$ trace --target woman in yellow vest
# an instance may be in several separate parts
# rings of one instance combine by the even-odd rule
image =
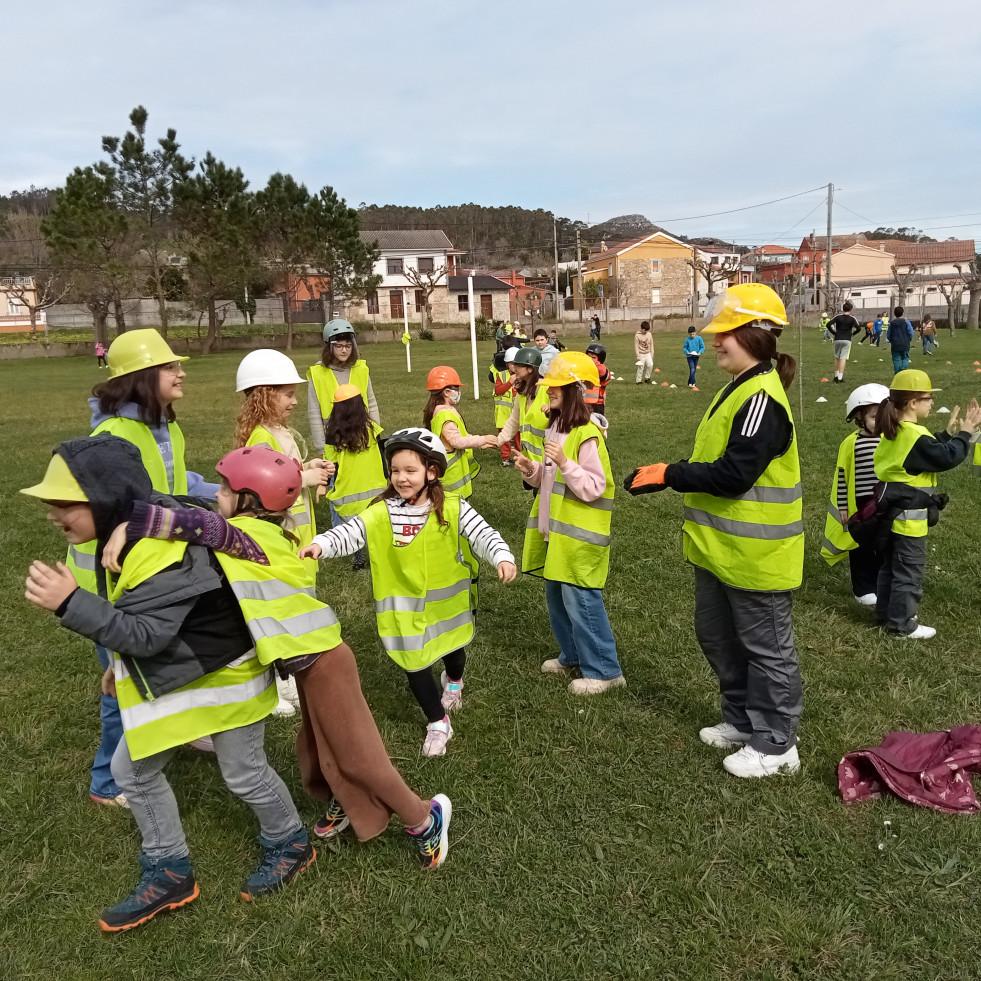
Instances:
[[[869,383],[856,388],[846,400],[846,422],[854,421],[858,428],[843,440],[839,448],[825,523],[825,535],[820,555],[832,566],[848,555],[852,591],[856,602],[863,606],[874,606],[876,597],[876,586],[882,559],[874,541],[857,542],[849,530],[848,521],[873,495],[876,481],[873,456],[880,439],[873,434],[878,405],[889,395],[889,389],[879,383]]]
[[[722,761],[725,769],[738,777],[761,777],[799,769],[797,730],[802,708],[802,688],[791,618],[793,590],[801,584],[804,546],[799,458],[792,415],[786,392],[796,373],[795,359],[777,351],[777,338],[787,323],[785,307],[771,287],[758,283],[737,285],[714,299],[707,310],[712,322],[701,332],[710,335],[719,366],[733,378],[714,398],[699,425],[689,461],[640,467],[627,478],[624,486],[632,495],[670,488],[684,492],[684,557],[695,566],[695,632],[703,652],[720,681],[723,722],[700,730],[700,740],[718,748],[737,750]]]
[[[177,356],[157,331],[149,328],[127,331],[114,340],[108,350],[109,378],[95,386],[90,402],[92,435],[109,432],[137,446],[154,490],[163,493],[213,498],[218,485],[204,480],[199,474],[186,470],[184,436],[176,420],[174,404],[184,396],[183,381],[186,375],[180,364],[188,358]],[[125,805],[126,801],[111,776],[110,763],[123,730],[115,698],[103,694],[101,709],[101,740],[91,770],[90,797],[96,803]],[[66,562],[81,588],[98,594],[96,542],[70,546]],[[96,644],[96,649],[103,671],[110,665],[108,653]]]
[[[500,535],[460,496],[445,493],[440,478],[446,469],[446,452],[437,436],[425,428],[399,430],[384,442],[392,477],[380,500],[342,526],[317,537],[312,545],[298,553],[303,557],[338,557],[366,547],[372,560],[372,580],[378,631],[385,651],[406,674],[409,687],[428,720],[422,752],[427,756],[444,755],[453,731],[448,714],[462,709],[463,674],[466,661],[465,645],[473,639],[476,596],[477,557],[494,564],[502,581],[511,582],[517,576],[513,556]],[[430,666],[442,658],[441,691]]]
[[[296,462],[265,447],[246,447],[228,453],[216,466],[223,479],[218,498],[220,515],[206,511],[135,505],[129,523],[119,528],[106,550],[111,562],[118,542],[146,537],[173,538],[212,547],[239,603],[260,662],[275,666],[280,674],[296,678],[301,704],[302,721],[295,745],[305,790],[327,804],[325,816],[313,827],[317,836],[333,838],[350,825],[361,842],[384,832],[394,812],[405,824],[425,869],[438,866],[446,857],[452,805],[443,794],[427,802],[412,791],[393,767],[361,690],[356,661],[350,648],[342,641],[340,623],[331,607],[319,601],[305,584],[304,560],[296,555],[296,538],[284,528],[287,512],[300,490],[301,474]]]
[[[326,486],[331,476],[324,459],[314,459],[304,463],[299,434],[288,426],[296,403],[296,385],[302,382],[291,359],[277,350],[259,349],[249,353],[241,361],[236,374],[236,391],[245,393],[239,413],[234,440],[235,447],[252,446],[265,446],[298,462],[302,468],[303,490],[290,510],[289,529],[298,539],[301,545],[309,544],[316,533],[314,506],[318,489]],[[280,700],[273,714],[292,717],[299,705],[295,684],[292,680],[279,678],[276,682]],[[317,567],[314,561],[307,565],[307,585],[316,586]]]
[[[103,912],[99,926],[108,933],[133,929],[162,912],[190,904],[199,895],[175,798],[164,772],[178,746],[210,733],[222,775],[231,791],[251,807],[259,822],[263,860],[241,889],[247,899],[279,890],[316,857],[286,786],[265,759],[264,720],[277,703],[272,674],[259,659],[227,578],[213,564],[208,549],[145,539],[124,550],[121,563],[110,563],[119,574],[107,575],[108,599],[83,591],[63,564],[55,570],[36,560],[27,583],[27,599],[59,616],[62,625],[115,652],[102,689],[118,696],[125,733],[112,759],[112,775],[127,797],[142,837],[142,878],[128,898]],[[149,501],[151,487],[137,450],[124,440],[107,434],[65,442],[57,448],[42,482],[22,492],[50,503],[49,517],[73,544],[97,538],[101,546],[137,503]]]
[[[967,459],[971,438],[981,428],[981,409],[973,398],[962,419],[956,406],[947,430],[933,434],[921,424],[933,407],[933,389],[927,373],[916,369],[906,369],[897,373],[890,384],[888,397],[880,404],[874,432],[882,437],[874,455],[876,477],[886,483],[886,500],[904,492],[910,497],[892,522],[876,592],[876,618],[890,633],[914,639],[929,639],[936,635],[936,629],[919,623],[918,610],[922,596],[926,562],[926,539],[931,510],[937,507],[932,497],[937,484],[937,473],[952,469]]]
[[[378,438],[383,431],[381,426],[370,419],[359,390],[353,385],[340,385],[334,392],[334,408],[328,421],[325,436],[324,456],[331,476],[330,488],[327,495],[331,511],[332,526],[336,527],[362,512],[385,488],[387,483]],[[354,554],[354,571],[365,568],[364,553],[360,550]]]
[[[447,455],[447,468],[440,481],[446,494],[469,498],[472,493],[472,480],[479,472],[479,465],[473,461],[473,450],[497,448],[499,439],[493,435],[469,435],[458,406],[460,400],[462,383],[457,372],[449,366],[437,366],[430,371],[427,378],[428,401],[423,413],[423,427],[429,429],[441,440]]]
[[[354,384],[360,392],[371,419],[380,425],[380,415],[371,383],[367,362],[360,357],[353,325],[345,319],[334,319],[327,323],[323,330],[324,343],[320,362],[307,370],[308,388],[307,408],[313,451],[319,456],[323,451],[326,425],[334,406],[333,395],[339,385]]]
[[[555,357],[539,386],[549,394],[549,422],[544,441],[544,462],[535,462],[522,452],[516,455],[516,465],[529,485],[538,489],[527,525],[522,558],[522,572],[545,579],[545,591],[551,629],[560,649],[558,657],[544,661],[541,672],[566,676],[577,670],[583,674],[568,685],[570,693],[592,695],[625,684],[602,594],[608,575],[614,485],[603,431],[594,424],[582,394],[586,385],[600,385],[596,364],[583,352],[565,351]]]
[[[520,448],[523,454],[534,462],[541,463],[543,459],[543,443],[548,421],[549,398],[547,388],[538,386],[542,361],[541,352],[536,348],[525,348],[511,347],[504,354],[513,380],[514,404],[511,414],[498,436],[498,445],[502,446],[517,435],[520,440]]]

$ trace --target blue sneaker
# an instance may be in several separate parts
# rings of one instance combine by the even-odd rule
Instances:
[[[316,858],[316,852],[309,842],[306,829],[301,827],[298,831],[284,840],[277,842],[271,842],[260,835],[258,839],[265,851],[258,868],[246,881],[241,892],[242,898],[248,901],[280,890],[292,881],[295,876],[310,866]]]
[[[141,854],[139,859],[143,872],[140,882],[123,902],[104,911],[99,921],[100,928],[107,932],[122,932],[146,923],[160,913],[187,905],[199,896],[200,890],[192,873],[189,858],[167,858],[155,863],[145,854]]]
[[[444,862],[448,851],[448,829],[452,814],[452,804],[447,796],[439,794],[431,800],[430,821],[426,829],[420,832],[408,832],[415,842],[423,868],[429,870],[437,867]]]

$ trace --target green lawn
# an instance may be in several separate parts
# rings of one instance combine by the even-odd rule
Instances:
[[[282,896],[246,906],[237,888],[259,859],[252,814],[225,790],[212,759],[185,751],[170,766],[203,894],[193,906],[118,938],[100,934],[95,917],[134,885],[139,841],[129,815],[89,804],[87,771],[98,733],[98,666],[91,646],[21,599],[24,574],[32,558],[61,558],[64,542],[43,519],[43,507],[15,492],[40,478],[52,445],[88,431],[85,395],[100,376],[93,358],[0,363],[3,437],[3,640],[0,644],[3,792],[0,796],[0,974],[4,979],[625,978],[847,979],[964,978],[981,976],[970,952],[979,892],[977,819],[943,816],[889,799],[845,808],[837,791],[835,767],[844,752],[874,743],[892,729],[936,730],[981,719],[979,708],[981,529],[979,486],[965,466],[942,479],[952,501],[932,539],[923,621],[939,629],[934,642],[886,640],[851,601],[846,568],[828,569],[818,556],[835,447],[846,433],[843,400],[853,385],[892,377],[888,351],[855,346],[845,386],[820,383],[831,371],[831,347],[811,328],[804,341],[803,414],[799,426],[808,541],[804,583],[794,609],[805,687],[799,776],[740,782],[721,770],[722,753],[699,743],[696,730],[719,719],[717,693],[693,635],[691,572],[681,560],[681,499],[671,492],[634,499],[618,491],[610,583],[605,597],[630,688],[591,700],[575,700],[538,665],[554,652],[540,581],[503,586],[486,570],[462,713],[445,759],[421,759],[422,717],[375,637],[368,578],[343,560],[322,565],[321,589],[335,606],[361,665],[363,685],[387,744],[408,781],[426,795],[445,791],[454,801],[451,854],[441,871],[423,875],[401,831],[362,846],[345,837],[336,853],[323,847],[313,868]],[[618,483],[635,465],[686,456],[700,415],[724,377],[708,354],[696,393],[688,391],[681,333],[655,335],[657,377],[680,387],[634,387],[630,337],[610,338],[610,364],[624,380],[609,390],[611,458]],[[207,475],[229,444],[236,412],[233,379],[239,353],[191,360],[179,417],[187,437],[189,466]],[[385,428],[419,424],[426,370],[450,362],[469,378],[468,345],[414,343],[409,376],[401,344],[367,348]],[[518,551],[531,497],[487,452],[472,502]],[[962,404],[980,389],[981,336],[961,332],[926,359],[942,405]],[[269,752],[310,823],[319,812],[303,794],[291,748],[292,720],[269,722]],[[492,346],[481,344],[481,401],[460,403],[471,431],[490,431],[493,410],[485,380]],[[295,421],[306,430],[302,401]],[[782,342],[796,354],[797,336]]]

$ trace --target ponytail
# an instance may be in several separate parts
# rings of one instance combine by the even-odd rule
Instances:
[[[922,392],[898,391],[890,390],[889,396],[881,402],[877,410],[876,421],[873,434],[891,440],[896,438],[903,415],[909,404],[929,394]]]
[[[783,388],[787,390],[795,379],[797,363],[791,355],[777,351],[777,338],[780,332],[779,328],[769,329],[759,326],[756,321],[741,326],[730,332],[740,346],[758,361],[776,362],[776,370]]]

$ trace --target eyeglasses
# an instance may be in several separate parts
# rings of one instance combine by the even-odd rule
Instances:
[[[333,347],[340,348],[353,348],[353,343],[350,341],[332,341],[331,343]]]

